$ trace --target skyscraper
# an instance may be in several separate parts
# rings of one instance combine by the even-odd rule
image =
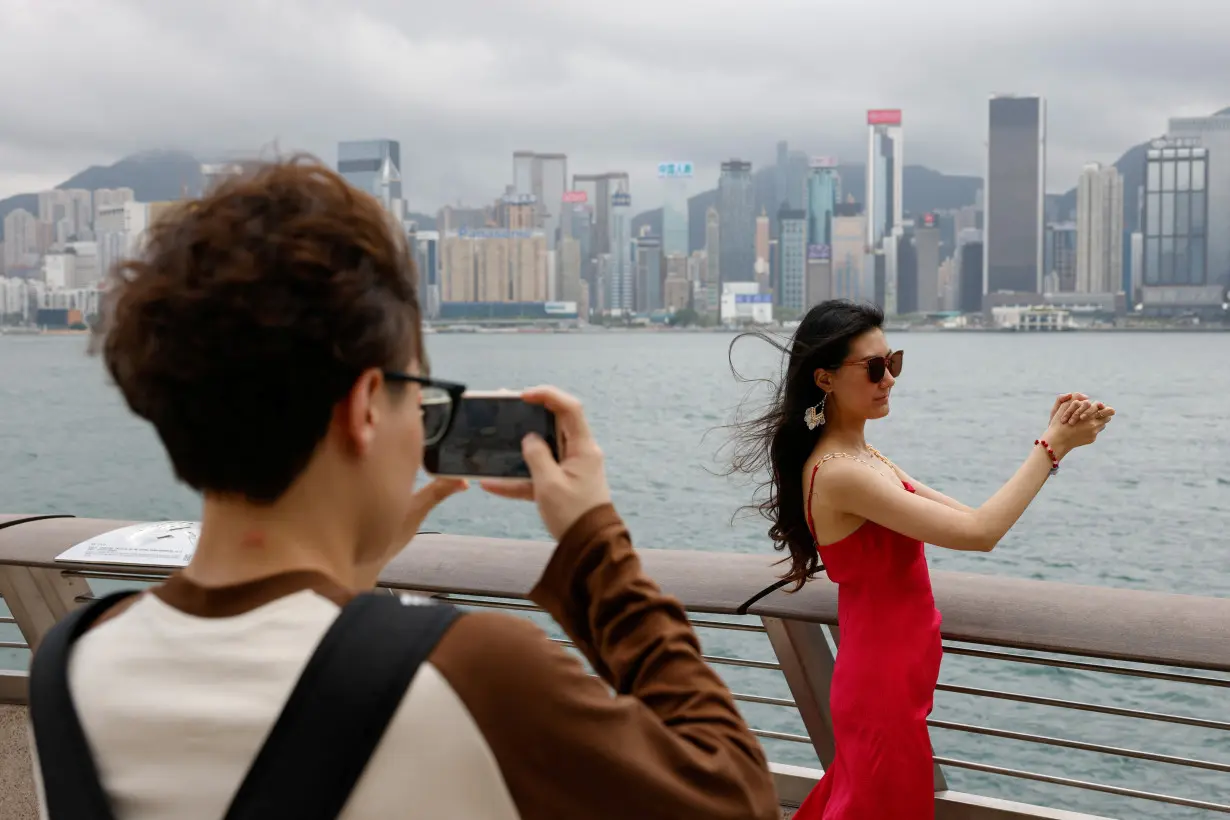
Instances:
[[[684,161],[658,163],[658,176],[662,181],[664,197],[663,206],[663,224],[662,247],[665,254],[687,256],[689,248],[688,184],[693,175],[693,163]]]
[[[1206,281],[1210,284],[1230,285],[1230,112],[1223,111],[1215,116],[1174,118],[1169,121],[1169,136],[1178,141],[1200,146],[1208,152],[1206,186],[1199,199],[1207,199],[1207,213],[1209,230],[1206,235],[1208,255]],[[1193,204],[1197,198],[1193,192]]]
[[[400,220],[404,215],[399,141],[385,139],[361,141],[346,141],[338,143],[338,172],[352,185],[376,197],[394,217]]]
[[[990,99],[987,166],[984,182],[985,211],[984,250],[984,293],[1008,292],[1039,293],[1042,285],[1046,151],[1046,105],[1041,97],[994,96]]]
[[[1045,229],[1044,264],[1045,277],[1053,282],[1056,292],[1075,292],[1077,279],[1077,258],[1079,242],[1076,223],[1070,222],[1048,224]]]
[[[979,313],[982,308],[983,285],[986,277],[983,267],[986,254],[984,242],[972,241],[959,245],[958,268],[958,282],[957,309],[963,313]]]
[[[902,185],[903,161],[903,146],[902,111],[894,109],[868,110],[868,157],[866,175],[865,212],[867,216],[867,245],[871,248],[879,248],[882,240],[901,227],[903,220]]]
[[[874,299],[875,291],[873,257],[867,253],[866,238],[866,214],[848,215],[836,215],[832,221],[832,298],[843,298],[856,301]]]
[[[1116,168],[1090,164],[1082,171],[1077,188],[1077,244],[1075,291],[1083,293],[1117,293],[1122,291],[1124,206],[1123,178]]]
[[[1176,286],[1203,286],[1210,283],[1211,233],[1208,229],[1212,198],[1206,196],[1213,158],[1207,149],[1178,142],[1160,141],[1147,152],[1143,237],[1145,302],[1151,302],[1149,290],[1167,287],[1177,294]],[[1212,294],[1220,303],[1220,288],[1214,288]]]
[[[721,262],[721,282],[755,282],[755,264],[754,232],[755,224],[755,192],[752,179],[752,163],[733,159],[722,163],[718,191],[719,235]]]
[[[574,174],[573,179],[573,190],[586,192],[588,201],[594,205],[594,228],[592,250],[595,257],[612,252],[611,238],[609,230],[612,195],[617,192],[630,193],[629,175],[625,172],[610,172],[599,174]]]
[[[917,284],[915,309],[922,313],[931,313],[941,310],[939,273],[940,261],[940,236],[941,232],[936,215],[929,213],[923,216],[922,224],[915,229],[914,241],[916,254]]]
[[[618,191],[610,195],[608,235],[610,239],[609,266],[607,270],[607,297],[604,308],[615,313],[631,312],[634,308],[632,243],[631,226],[632,219],[630,193]]]
[[[513,157],[513,192],[520,197],[532,196],[534,200],[535,226],[544,231],[549,249],[555,249],[560,230],[564,194],[567,187],[567,155],[560,153],[537,153],[530,151],[515,151]]]
[[[777,284],[776,304],[785,309],[799,313],[806,309],[807,232],[807,211],[782,207],[778,212],[778,245],[780,256],[780,280]]]
[[[636,238],[636,250],[634,286],[634,310],[638,313],[657,311],[663,309],[663,260],[661,238],[650,235],[643,235]]]
[[[831,223],[838,200],[839,179],[836,174],[837,160],[831,157],[815,157],[810,160],[810,168],[806,184],[807,239],[808,245],[820,245],[831,246],[832,242]]]

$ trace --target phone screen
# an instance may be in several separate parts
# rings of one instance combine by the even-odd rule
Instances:
[[[452,427],[442,441],[425,451],[424,468],[434,475],[487,478],[529,478],[530,474],[521,452],[523,438],[530,433],[536,433],[544,439],[558,459],[554,416],[545,407],[526,403],[514,394],[506,397],[465,396],[460,403]]]

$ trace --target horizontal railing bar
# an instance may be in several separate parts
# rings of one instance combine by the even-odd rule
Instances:
[[[165,573],[147,574],[114,572],[90,570],[62,570],[60,574],[64,577],[78,577],[88,579],[111,580],[125,580],[151,582],[156,582],[169,576]]]
[[[1225,813],[1230,813],[1230,805],[1213,803],[1197,800],[1136,790],[1127,788],[1061,777],[950,758],[935,757],[934,762],[941,765],[981,772],[1000,775],[1109,794]]]
[[[1230,687],[1230,679],[1226,679],[1109,665],[1021,655],[1008,652],[1001,652],[944,645],[944,654],[957,655],[1053,667],[1138,677],[1184,683],[1225,687]]]
[[[12,649],[16,650],[25,649],[29,649],[29,645],[24,642],[14,642],[0,641],[0,649]]]
[[[1225,731],[1230,731],[1230,723],[1206,719],[1137,710],[1015,693],[946,684],[938,684],[935,690],[940,691],[1006,700],[1037,705],[1050,706],[1117,716],[1157,721]]]
[[[750,668],[767,669],[780,671],[781,667],[778,663],[739,658],[707,655],[701,655],[705,661],[712,664],[719,664]],[[549,638],[552,642],[569,647],[576,648],[573,641],[567,639]]]
[[[1066,739],[939,720],[928,720],[928,726],[935,728],[1021,741],[1117,756],[1170,764],[1180,766],[1230,773],[1230,764],[1168,755]]]
[[[502,602],[481,600],[473,600],[447,593],[432,596],[441,600],[445,600],[460,606],[469,606],[520,611],[545,612],[542,608],[532,604],[510,601],[506,603]],[[732,623],[698,619],[689,619],[693,627],[765,633],[765,628],[759,625]]]
[[[736,701],[738,701],[791,708],[798,708],[795,700],[731,692]]]
[[[545,612],[542,608],[532,604],[513,602],[500,602],[480,600],[471,600],[446,594],[431,596],[437,599],[447,601],[458,606],[470,606],[483,608],[502,609],[517,611],[538,612]]]
[[[718,629],[719,630],[741,631],[767,634],[766,628],[762,625],[745,624],[697,619],[690,618],[689,620],[693,627]]]
[[[6,616],[0,616],[0,624],[11,624],[15,625],[17,622],[15,618]]]
[[[791,708],[797,708],[795,702],[792,700],[753,695],[742,693],[732,692],[733,699],[737,701],[761,704]],[[589,672],[587,676],[602,680],[602,678],[595,673]]]
[[[752,728],[750,730],[753,735],[764,738],[793,742],[811,744],[811,739],[807,736]]]

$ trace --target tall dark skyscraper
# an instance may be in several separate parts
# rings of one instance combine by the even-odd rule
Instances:
[[[976,313],[982,311],[982,283],[986,280],[983,268],[985,244],[980,242],[970,242],[961,246],[959,259],[957,296],[958,310],[963,313]]]
[[[720,265],[721,282],[755,282],[755,191],[752,178],[752,166],[750,162],[733,159],[722,163],[718,195]]]
[[[984,294],[1003,291],[1038,293],[1042,291],[1046,149],[1046,105],[1041,97],[996,96],[990,100],[987,168],[985,177]]]

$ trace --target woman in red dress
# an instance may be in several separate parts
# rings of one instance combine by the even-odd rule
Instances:
[[[881,329],[883,315],[876,307],[832,299],[811,309],[787,346],[762,335],[786,354],[785,374],[766,413],[741,423],[734,468],[768,476],[768,499],[758,508],[772,523],[769,533],[778,550],[789,550],[791,567],[786,577],[797,589],[822,568],[838,586],[839,649],[831,685],[831,708],[836,754],[817,786],[794,816],[795,820],[929,820],[934,817],[932,748],[926,725],[941,662],[940,614],[935,607],[923,543],[966,551],[990,551],[1010,529],[1071,449],[1091,443],[1115,412],[1077,392],[1061,395],[1053,406],[1048,427],[1040,438],[1021,441],[1027,456],[1015,475],[981,507],[970,508],[911,478],[864,440],[865,423],[888,416],[890,392],[903,367],[903,352],[891,350]]]

